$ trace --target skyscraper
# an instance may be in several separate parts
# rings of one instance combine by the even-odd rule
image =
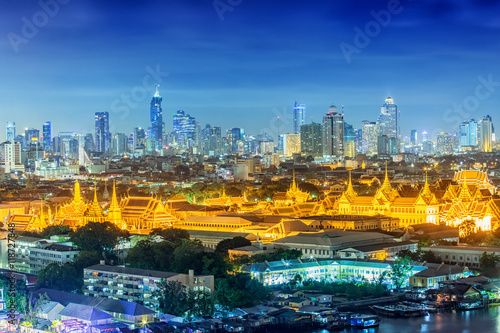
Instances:
[[[453,143],[454,139],[453,136],[448,133],[444,132],[439,133],[441,134],[437,134],[436,149],[437,152],[442,155],[449,155],[453,153],[453,149],[454,145]]]
[[[303,104],[298,104],[296,101],[293,109],[294,123],[294,134],[300,134],[301,128],[301,126],[305,124],[306,122],[306,106]]]
[[[7,122],[6,125],[6,141],[11,141],[15,140],[15,135],[16,137],[15,130],[15,122]]]
[[[237,151],[239,141],[242,141],[244,133],[244,130],[240,128],[230,128],[232,129],[228,129],[227,134],[231,147],[231,149],[233,153]]]
[[[478,126],[478,142],[479,150],[483,152],[492,152],[492,137],[493,129],[492,118],[487,114],[484,118],[479,121]]]
[[[109,151],[111,140],[111,136],[109,132],[109,112],[95,112],[95,143],[96,151],[99,152],[105,153]]]
[[[475,119],[472,119],[468,121],[465,121],[459,125],[459,141],[460,147],[473,146],[473,147],[477,146],[478,132],[478,125]]]
[[[300,134],[285,134],[284,139],[284,155],[291,156],[294,154],[300,154],[301,150],[301,143]]]
[[[375,122],[366,121],[362,121],[362,151],[369,155],[373,155],[377,154],[378,148],[378,138],[381,133],[381,126]]]
[[[42,140],[43,148],[45,151],[49,151],[51,150],[52,136],[52,122],[48,121],[44,123],[43,124],[42,132],[43,138],[43,142]]]
[[[413,129],[414,130],[411,130],[410,136],[410,140],[411,146],[415,147],[416,146],[417,146],[418,141],[417,134],[417,130]]]
[[[326,156],[343,157],[344,131],[344,121],[343,114],[339,114],[336,106],[332,104],[329,109],[327,114],[323,116],[323,155]]]
[[[322,128],[321,124],[317,123],[313,123],[309,124],[301,125],[301,131],[300,135],[301,141],[301,152],[307,156],[319,157],[323,155],[322,141]]]
[[[32,140],[35,139],[38,141],[40,134],[38,129],[32,128],[26,128],[25,131],[25,147],[29,147]]]
[[[159,85],[156,85],[156,91],[151,101],[150,108],[151,132],[151,139],[153,140],[154,144],[156,150],[161,150],[162,146],[163,129],[163,125],[162,110],[161,105],[162,99],[159,93],[158,89]]]
[[[384,104],[381,107],[381,112],[378,118],[378,123],[380,124],[382,133],[380,135],[386,135],[390,138],[398,138],[398,121],[397,106],[391,97],[387,97]]]
[[[181,148],[193,147],[196,139],[196,132],[197,124],[196,119],[188,114],[186,114],[184,110],[178,110],[173,116],[173,129],[177,143]]]

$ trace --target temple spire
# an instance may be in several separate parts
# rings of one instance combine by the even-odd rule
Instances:
[[[122,219],[121,214],[121,210],[118,204],[117,196],[116,191],[116,184],[114,179],[113,184],[113,190],[111,203],[108,212],[108,219],[110,222],[117,223],[121,222]],[[121,225],[122,230],[125,226],[126,225]]]
[[[353,188],[352,183],[351,170],[349,170],[349,176],[348,189],[347,187],[346,193],[349,197],[353,197],[357,195],[357,194]]]
[[[385,192],[392,191],[392,189],[388,176],[387,162],[386,160],[385,167],[385,178],[381,188],[381,190]]]
[[[102,217],[103,215],[101,208],[97,200],[97,186],[95,181],[94,183],[94,197],[92,205],[88,214],[89,217],[96,218]]]
[[[79,205],[83,204],[83,201],[81,196],[80,185],[77,179],[74,186],[74,196],[73,203],[77,206],[81,206]]]

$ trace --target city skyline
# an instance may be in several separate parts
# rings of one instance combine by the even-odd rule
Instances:
[[[97,112],[109,112],[112,132],[129,133],[135,127],[148,127],[150,99],[156,83],[161,85],[163,113],[168,132],[172,130],[170,118],[179,109],[195,116],[202,126],[207,123],[225,128],[239,127],[257,135],[262,128],[272,128],[275,117],[281,116],[283,129],[293,134],[293,103],[299,101],[307,106],[307,123],[319,122],[330,104],[345,105],[345,120],[358,128],[362,120],[376,121],[377,111],[387,96],[394,98],[401,112],[401,134],[406,137],[414,127],[419,133],[426,130],[434,141],[440,131],[454,131],[462,121],[494,113],[500,102],[497,79],[498,67],[496,57],[498,24],[495,15],[496,2],[401,2],[393,8],[390,2],[342,3],[317,2],[315,6],[304,6],[295,1],[283,5],[241,1],[223,12],[211,2],[202,4],[191,1],[163,3],[154,1],[143,4],[58,2],[57,13],[52,16],[40,4],[3,1],[0,5],[6,14],[0,32],[4,37],[0,46],[6,63],[0,88],[4,121],[15,121],[18,128],[40,128],[43,121],[52,120],[54,133],[65,131],[93,133],[89,115]],[[34,19],[40,25],[30,36],[23,27]],[[128,103],[121,97],[133,93],[139,97]],[[11,114],[27,114],[21,119],[6,119]],[[38,12],[47,13],[47,22],[38,22],[42,17]],[[371,26],[364,44],[359,39]],[[294,25],[297,19],[305,19],[306,25]],[[67,105],[72,105],[72,117],[67,117]],[[477,86],[482,86],[480,98],[476,96]],[[154,45],[156,52],[143,52]],[[31,98],[24,98],[28,90]],[[474,53],[469,47],[474,42]],[[3,126],[0,135],[5,136]]]

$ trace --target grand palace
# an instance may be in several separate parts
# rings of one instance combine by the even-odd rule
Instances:
[[[396,187],[390,182],[386,166],[384,181],[374,195],[359,195],[354,186],[350,170],[347,186],[330,191],[320,198],[312,198],[309,193],[301,191],[294,178],[289,190],[285,192],[277,192],[271,201],[248,202],[246,197],[227,197],[225,191],[217,198],[207,199],[200,206],[181,198],[163,199],[157,196],[137,197],[126,195],[118,199],[115,183],[111,199],[103,204],[98,201],[96,185],[92,201],[86,201],[82,195],[79,181],[74,182],[73,199],[53,207],[42,201],[38,212],[20,213],[18,209],[10,211],[5,219],[5,223],[14,223],[17,231],[39,231],[50,225],[65,225],[76,228],[91,222],[109,221],[134,233],[146,233],[155,228],[175,227],[190,230],[221,232],[249,233],[259,238],[270,241],[300,233],[313,233],[331,228],[349,230],[381,229],[386,230],[404,229],[413,225],[426,223],[456,226],[466,220],[473,220],[478,230],[492,230],[499,227],[500,213],[500,199],[495,198],[495,187],[490,183],[486,172],[479,170],[464,170],[456,172],[452,179],[442,180],[430,184],[426,175],[424,184],[413,186],[400,184]]]

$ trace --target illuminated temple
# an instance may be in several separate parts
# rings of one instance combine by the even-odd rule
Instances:
[[[444,223],[448,225],[456,226],[468,219],[475,220],[477,229],[486,230],[496,229],[500,218],[500,199],[493,199],[494,187],[489,182],[486,172],[480,171],[460,171],[455,174],[451,183],[439,182],[432,190],[426,177],[424,186],[416,195],[403,195],[401,189],[395,189],[391,186],[386,167],[385,180],[374,196],[359,196],[352,186],[351,176],[349,176],[349,183],[348,187],[337,201],[335,207],[336,213],[348,215],[366,215],[370,216],[379,214],[400,219],[400,227],[423,223]],[[443,191],[439,191],[439,186],[446,186]]]

